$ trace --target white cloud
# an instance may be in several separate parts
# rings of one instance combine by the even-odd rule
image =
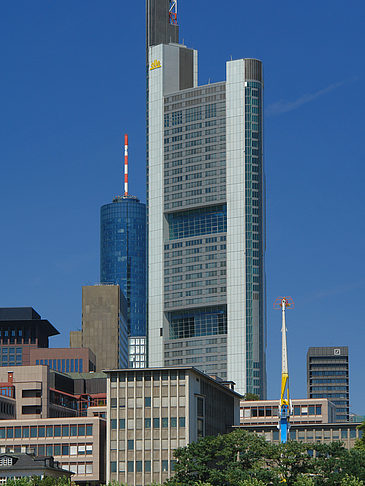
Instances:
[[[345,80],[337,83],[334,83],[325,88],[310,94],[306,94],[293,101],[289,101],[281,100],[271,104],[267,108],[265,112],[266,116],[274,116],[289,112],[297,109],[303,105],[308,103],[338,88],[345,84]]]

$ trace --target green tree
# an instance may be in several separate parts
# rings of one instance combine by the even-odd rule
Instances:
[[[365,421],[358,426],[358,428],[362,434],[361,438],[357,439],[356,443],[355,444],[355,448],[365,450]]]
[[[346,450],[341,443],[321,444],[306,444],[290,441],[285,444],[273,444],[266,442],[264,438],[243,430],[238,429],[231,433],[214,437],[207,437],[175,451],[177,462],[175,469],[175,476],[165,483],[171,486],[188,486],[208,483],[212,486],[233,486],[255,484],[260,485],[260,482],[266,485],[281,486],[339,486],[345,477],[352,477],[364,482],[365,476],[365,451],[358,449]]]
[[[341,486],[363,486],[364,484],[364,482],[353,476],[346,475],[342,480],[341,482]]]
[[[260,399],[259,395],[252,393],[246,393],[243,397],[244,400],[247,401],[256,401],[260,400]]]

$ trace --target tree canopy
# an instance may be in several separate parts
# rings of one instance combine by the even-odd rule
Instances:
[[[285,444],[270,444],[264,438],[243,430],[238,429],[230,433],[213,437],[207,437],[175,451],[175,456],[177,460],[174,477],[166,482],[169,486],[189,486],[198,484],[216,486],[260,486],[264,485],[289,486],[343,486],[347,480],[349,485],[361,485],[365,478],[365,451],[358,449],[353,449],[349,451],[339,442],[327,444],[307,444],[295,442],[289,442]]]

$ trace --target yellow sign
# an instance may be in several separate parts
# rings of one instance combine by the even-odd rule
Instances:
[[[150,68],[150,70],[155,70],[153,69],[161,68],[161,64],[160,61],[156,60],[154,60],[151,65]]]

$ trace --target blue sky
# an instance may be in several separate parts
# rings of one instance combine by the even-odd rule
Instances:
[[[179,0],[179,22],[184,43],[199,50],[200,84],[224,80],[225,62],[231,58],[254,57],[263,60],[265,77],[265,157],[267,184],[267,229],[268,393],[270,398],[280,397],[280,312],[272,310],[272,303],[279,295],[291,295],[297,307],[287,315],[289,362],[292,395],[298,398],[306,396],[306,351],[309,346],[349,345],[351,374],[351,410],[365,414],[364,367],[365,266],[364,261],[364,196],[365,160],[364,33],[365,5],[363,1],[291,1],[231,2]],[[127,130],[130,144],[130,191],[145,201],[145,48],[144,1],[65,0],[61,2],[18,0],[0,3],[1,74],[0,79],[0,150],[1,172],[0,306],[32,306],[44,317],[49,319],[62,334],[50,342],[52,346],[68,346],[68,332],[81,326],[81,286],[99,282],[99,208],[122,191],[122,135]]]

